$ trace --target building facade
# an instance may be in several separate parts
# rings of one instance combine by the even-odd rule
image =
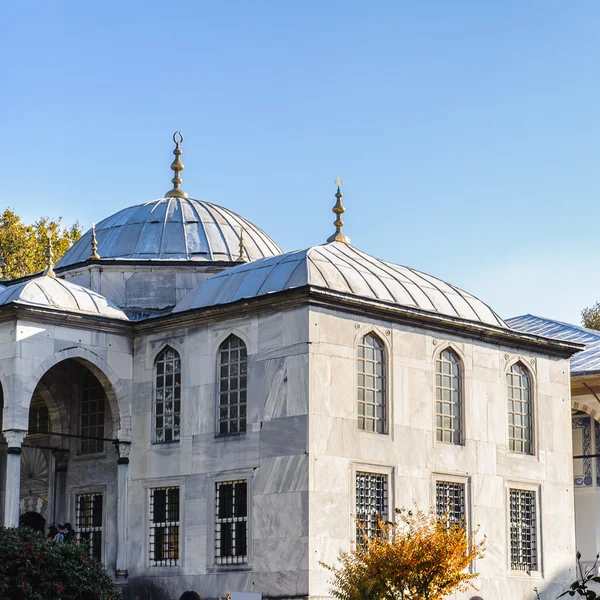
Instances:
[[[338,185],[335,232],[326,244],[285,254],[265,232],[227,209],[189,198],[181,189],[180,145],[176,143],[173,188],[161,199],[124,209],[85,234],[58,263],[43,274],[11,282],[0,292],[0,378],[3,406],[0,463],[3,472],[0,508],[5,524],[40,526],[70,520],[89,553],[102,561],[131,597],[175,598],[191,588],[206,598],[224,597],[228,590],[254,592],[280,599],[329,597],[329,573],[321,563],[335,564],[339,549],[350,549],[357,539],[356,518],[369,530],[378,515],[392,519],[396,506],[436,507],[487,536],[486,558],[477,561],[479,595],[486,600],[532,599],[534,586],[549,595],[562,590],[573,574],[575,547],[569,358],[581,345],[512,329],[482,301],[434,277],[377,259],[353,247],[342,231],[342,195]]]

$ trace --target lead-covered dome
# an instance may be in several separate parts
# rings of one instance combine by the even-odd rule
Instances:
[[[1,288],[0,293],[0,306],[14,303],[26,306],[55,309],[70,312],[127,320],[125,313],[101,295],[82,286],[60,279],[43,275],[21,283]]]
[[[310,286],[424,311],[505,328],[506,324],[489,306],[469,293],[432,276],[407,267],[393,264],[371,256],[346,243],[336,242],[284,254],[228,269],[207,279],[186,295],[172,312],[177,312],[224,304],[294,288]]]
[[[240,259],[240,237],[243,229],[243,253],[245,260],[251,261],[280,254],[282,250],[265,232],[241,216],[221,206],[191,198],[165,197],[126,208],[96,224],[95,228],[98,246],[97,252],[102,259],[175,260],[206,262],[221,261],[234,262]],[[83,235],[67,252],[58,263],[56,267],[67,267],[87,260],[91,252],[91,230]]]

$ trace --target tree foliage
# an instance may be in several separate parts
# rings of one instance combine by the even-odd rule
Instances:
[[[370,539],[365,538],[357,548],[348,552],[340,552],[338,566],[323,565],[334,573],[330,593],[339,600],[440,600],[455,591],[465,591],[473,588],[472,581],[478,573],[469,572],[468,567],[475,558],[482,557],[484,552],[484,542],[475,542],[476,532],[469,536],[464,526],[448,525],[448,518],[437,516],[435,512],[413,511],[401,509],[397,511],[397,522],[379,522],[380,534]]]
[[[117,590],[101,564],[87,556],[85,551],[73,543],[48,541],[40,537],[39,533],[25,527],[17,528],[0,528],[0,598],[16,600],[110,600],[121,600],[121,594]]]
[[[600,330],[600,302],[596,302],[593,307],[583,309],[582,314],[582,323],[584,327],[596,330]]]
[[[54,220],[44,216],[31,225],[25,224],[18,215],[8,208],[0,216],[0,255],[6,263],[5,273],[8,278],[16,278],[38,272],[43,271],[46,265],[46,254],[49,236],[55,262],[57,262],[75,241],[81,237],[82,232],[78,222],[69,228],[61,227],[61,218]]]

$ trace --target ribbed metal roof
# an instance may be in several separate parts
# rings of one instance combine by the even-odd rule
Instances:
[[[23,305],[57,309],[71,312],[96,315],[127,320],[126,314],[102,296],[82,286],[60,279],[45,276],[41,276],[24,282],[4,288],[0,292],[0,306],[14,303]]]
[[[239,258],[240,230],[244,228],[245,257],[251,261],[280,254],[282,250],[265,232],[239,215],[225,208],[210,203],[189,198],[162,198],[123,209],[98,223],[96,229],[99,256],[104,259],[177,260],[204,261],[235,261]],[[83,235],[67,252],[56,266],[64,267],[87,260],[91,253],[91,230]]]
[[[600,371],[600,332],[574,325],[528,314],[508,319],[506,322],[509,327],[515,330],[557,339],[585,344],[585,349],[570,358],[571,375],[580,375],[590,372]]]
[[[436,278],[410,268],[389,263],[371,256],[345,243],[334,242],[324,245],[284,254],[231,268],[209,278],[187,294],[175,308],[174,312],[228,303],[293,288],[309,285],[367,298],[502,327],[507,326],[492,309],[474,296]]]

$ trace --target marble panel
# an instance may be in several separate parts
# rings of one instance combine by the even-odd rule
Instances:
[[[267,421],[274,419],[278,419],[286,416],[288,387],[287,384],[287,374],[286,361],[283,357],[265,361],[261,361],[260,376],[263,382],[263,387],[265,400],[264,407],[264,420]]]
[[[282,329],[283,338],[282,341],[285,346],[301,343],[309,343],[309,338],[308,334],[309,328],[309,309],[305,307],[289,310],[283,312]]]
[[[283,346],[283,317],[282,313],[267,313],[259,316],[258,337],[258,352],[262,354],[267,351]]]
[[[285,456],[297,454],[303,454],[308,451],[307,428],[307,416],[294,416],[264,422],[260,435],[260,459],[278,456]]]
[[[254,569],[258,571],[269,571],[273,572],[289,570],[291,564],[297,569],[302,570],[303,565],[307,565],[308,561],[308,538],[304,537],[288,538],[290,537],[279,537],[277,538],[259,538],[254,540]]]
[[[306,491],[308,488],[308,456],[304,454],[289,456],[279,456],[271,458],[262,458],[259,467],[255,472],[253,482],[253,493],[259,495],[295,492],[300,491]]]
[[[310,518],[310,529],[311,533],[318,535],[322,538],[343,538],[350,537],[353,527],[355,516],[348,492],[348,486],[345,485],[346,493],[341,490],[338,490],[332,486],[328,492],[322,491],[313,491],[310,495],[310,506],[309,510]]]
[[[262,538],[298,538],[308,534],[308,511],[303,510],[302,492],[295,493],[282,493],[262,495],[253,494],[253,536],[254,542]]]
[[[192,473],[213,473],[230,470],[238,470],[259,467],[259,449],[262,444],[261,433],[255,432],[247,432],[246,434],[220,437],[215,437],[214,433],[193,436],[192,459]]]
[[[309,381],[309,359],[308,354],[303,354],[299,355],[286,357],[286,363],[287,389],[287,405],[286,416],[306,415],[308,411]]]

